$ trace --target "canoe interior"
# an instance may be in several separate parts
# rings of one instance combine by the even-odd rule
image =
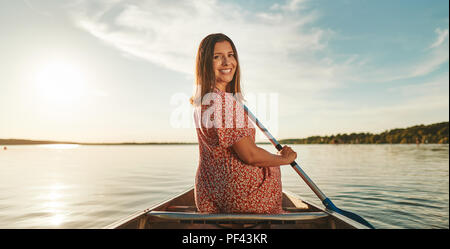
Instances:
[[[283,192],[283,209],[287,212],[284,214],[274,215],[252,214],[203,214],[198,212],[195,205],[193,188],[191,188],[170,199],[152,207],[134,214],[110,225],[104,228],[117,229],[212,229],[229,228],[276,229],[345,229],[364,228],[340,215],[323,209],[316,205],[302,200],[298,197],[286,191]]]

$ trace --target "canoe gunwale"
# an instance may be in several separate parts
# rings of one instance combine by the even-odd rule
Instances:
[[[158,208],[164,205],[170,201],[177,198],[182,196],[190,192],[193,188],[194,187],[190,187],[179,193],[173,195],[169,197],[163,201],[156,204],[144,210],[140,211],[138,211],[124,218],[104,227],[104,229],[116,229],[121,226],[123,226],[139,217],[144,215],[149,212]]]
[[[125,227],[127,224],[143,217],[148,217],[159,212],[161,214],[165,213],[173,215],[177,212],[169,212],[164,210],[170,203],[172,201],[187,194],[193,190],[192,186],[187,189],[168,198],[167,199],[144,210],[136,212],[124,218],[104,227],[104,229],[115,229]],[[309,214],[314,213],[310,218],[315,219],[319,219],[327,217],[331,219],[335,219],[352,227],[358,229],[371,229],[359,223],[340,214],[328,209],[322,207],[322,206],[310,201],[307,201],[296,194],[286,190],[282,190],[286,197],[297,199],[314,208],[319,211],[308,212]],[[259,214],[252,214],[241,216],[244,214],[216,214],[224,218],[228,216],[232,220],[236,220],[245,218],[248,219],[255,219],[263,216]],[[275,218],[276,216],[269,218],[268,215],[263,215],[268,218],[265,220],[283,219],[282,216]],[[180,218],[189,216],[189,212],[180,213]],[[205,218],[209,217],[212,219],[218,218],[211,214],[206,214]],[[192,215],[198,216],[202,214],[190,213]],[[289,214],[285,218],[289,218]],[[291,218],[295,216],[293,214]]]

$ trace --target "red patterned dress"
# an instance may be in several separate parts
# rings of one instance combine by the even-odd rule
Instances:
[[[255,129],[242,107],[233,100],[233,96],[215,88],[211,103],[195,108],[194,115],[199,145],[199,164],[195,180],[195,200],[198,211],[206,213],[257,213],[274,214],[282,212],[282,188],[280,168],[276,167],[267,168],[252,166],[244,163],[233,150],[232,145],[244,137],[248,136],[255,140]]]

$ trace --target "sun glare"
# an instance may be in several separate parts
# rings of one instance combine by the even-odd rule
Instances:
[[[37,71],[34,79],[39,95],[48,101],[60,104],[73,102],[82,97],[84,88],[85,80],[83,74],[77,66],[63,61],[56,61],[46,64]]]

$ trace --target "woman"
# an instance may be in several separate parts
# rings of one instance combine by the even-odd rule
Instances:
[[[199,164],[195,181],[195,200],[198,211],[208,213],[261,213],[274,214],[282,212],[282,190],[280,165],[289,165],[298,156],[289,146],[284,146],[278,155],[270,153],[255,145],[255,129],[241,105],[236,103],[235,94],[241,102],[240,73],[238,55],[233,42],[225,34],[210,34],[202,40],[198,50],[196,62],[196,94],[190,99],[195,108],[194,116],[199,144]]]

